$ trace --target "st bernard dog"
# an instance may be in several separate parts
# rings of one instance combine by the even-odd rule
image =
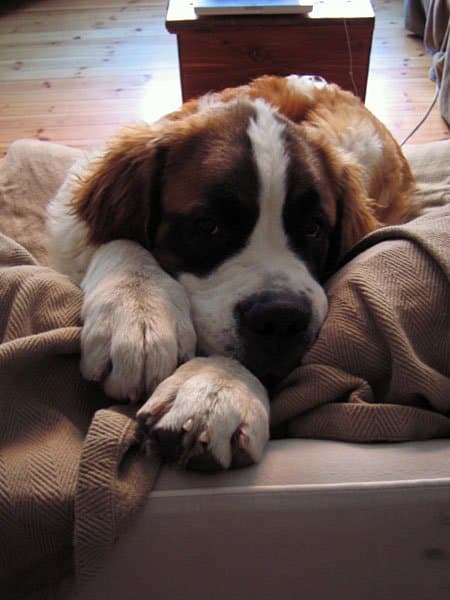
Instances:
[[[84,291],[81,371],[85,378],[103,383],[106,394],[119,400],[145,401],[137,416],[163,456],[194,468],[224,468],[258,462],[269,437],[269,390],[297,366],[315,339],[327,313],[327,298],[321,285],[349,249],[366,234],[383,225],[404,221],[410,213],[413,179],[407,163],[393,137],[355,96],[315,76],[264,77],[246,85],[192,100],[154,124],[140,124],[123,129],[104,150],[76,165],[49,207],[48,234],[49,253],[54,266],[77,281]]]

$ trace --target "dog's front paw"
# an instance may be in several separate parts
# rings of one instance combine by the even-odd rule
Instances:
[[[107,395],[120,400],[136,401],[144,395],[149,393],[175,370],[179,364],[195,355],[196,337],[191,320],[188,300],[180,285],[176,281],[165,282],[165,294],[160,293],[144,278],[134,278],[124,277],[121,281],[116,278],[105,281],[86,296],[82,310],[83,326],[81,336],[81,372],[86,379],[102,382]]]
[[[165,459],[178,461],[185,467],[201,470],[214,470],[251,464],[259,461],[269,437],[269,401],[265,388],[248,370],[234,360],[221,357],[196,358],[178,368],[173,375],[161,383],[137,414],[147,431],[151,442]]]

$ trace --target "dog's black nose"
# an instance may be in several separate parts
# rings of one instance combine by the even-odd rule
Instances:
[[[309,325],[311,314],[310,305],[301,297],[286,295],[277,295],[266,293],[246,299],[237,305],[236,310],[240,327],[242,331],[258,336],[268,341],[280,338],[286,339],[301,335]]]
[[[235,309],[235,316],[238,326],[239,335],[243,350],[241,357],[243,364],[265,383],[278,381],[299,364],[301,358],[311,344],[310,325],[312,317],[312,307],[310,301],[303,295],[282,291],[260,293],[251,296],[238,303]]]

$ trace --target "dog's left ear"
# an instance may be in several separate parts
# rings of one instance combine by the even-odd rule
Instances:
[[[340,239],[338,256],[340,260],[360,240],[369,233],[380,227],[381,224],[376,217],[373,210],[374,202],[367,194],[363,182],[363,176],[361,167],[352,162],[343,161],[343,165],[339,170],[339,174],[335,182],[336,188],[337,215],[340,220],[340,224],[338,224],[340,231]]]
[[[115,137],[102,155],[90,163],[89,172],[80,179],[72,204],[73,211],[87,224],[89,232],[89,241],[96,245],[117,239],[132,239],[147,247],[151,246],[152,229],[155,229],[159,203],[161,175],[164,161],[165,147],[161,133],[149,125],[141,124],[124,129]]]
[[[337,148],[326,140],[322,133],[309,126],[304,126],[308,140],[314,146],[320,158],[331,189],[335,205],[332,212],[336,215],[334,231],[331,238],[330,257],[327,267],[329,271],[338,264],[339,260],[363,237],[381,225],[375,215],[373,208],[375,203],[368,196],[364,183],[364,175],[363,168],[353,160],[352,156]]]

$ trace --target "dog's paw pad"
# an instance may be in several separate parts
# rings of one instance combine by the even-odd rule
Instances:
[[[162,459],[168,462],[175,462],[184,467],[190,469],[204,471],[213,471],[222,470],[224,467],[209,449],[210,439],[210,435],[206,429],[202,430],[199,434],[194,419],[189,418],[180,429],[170,429],[156,426],[151,429],[147,448],[146,449],[148,454],[154,449]]]
[[[162,459],[169,461],[177,460],[182,450],[182,444],[184,431],[156,427],[151,430],[150,437],[152,445],[157,448],[158,453]]]
[[[235,362],[221,357],[217,359],[196,358],[183,365],[170,377],[159,385],[136,415],[144,430],[152,442],[152,447],[164,460],[173,461],[186,468],[206,471],[228,469],[230,465],[243,466],[259,461],[268,438],[268,399],[264,388],[251,375]]]

